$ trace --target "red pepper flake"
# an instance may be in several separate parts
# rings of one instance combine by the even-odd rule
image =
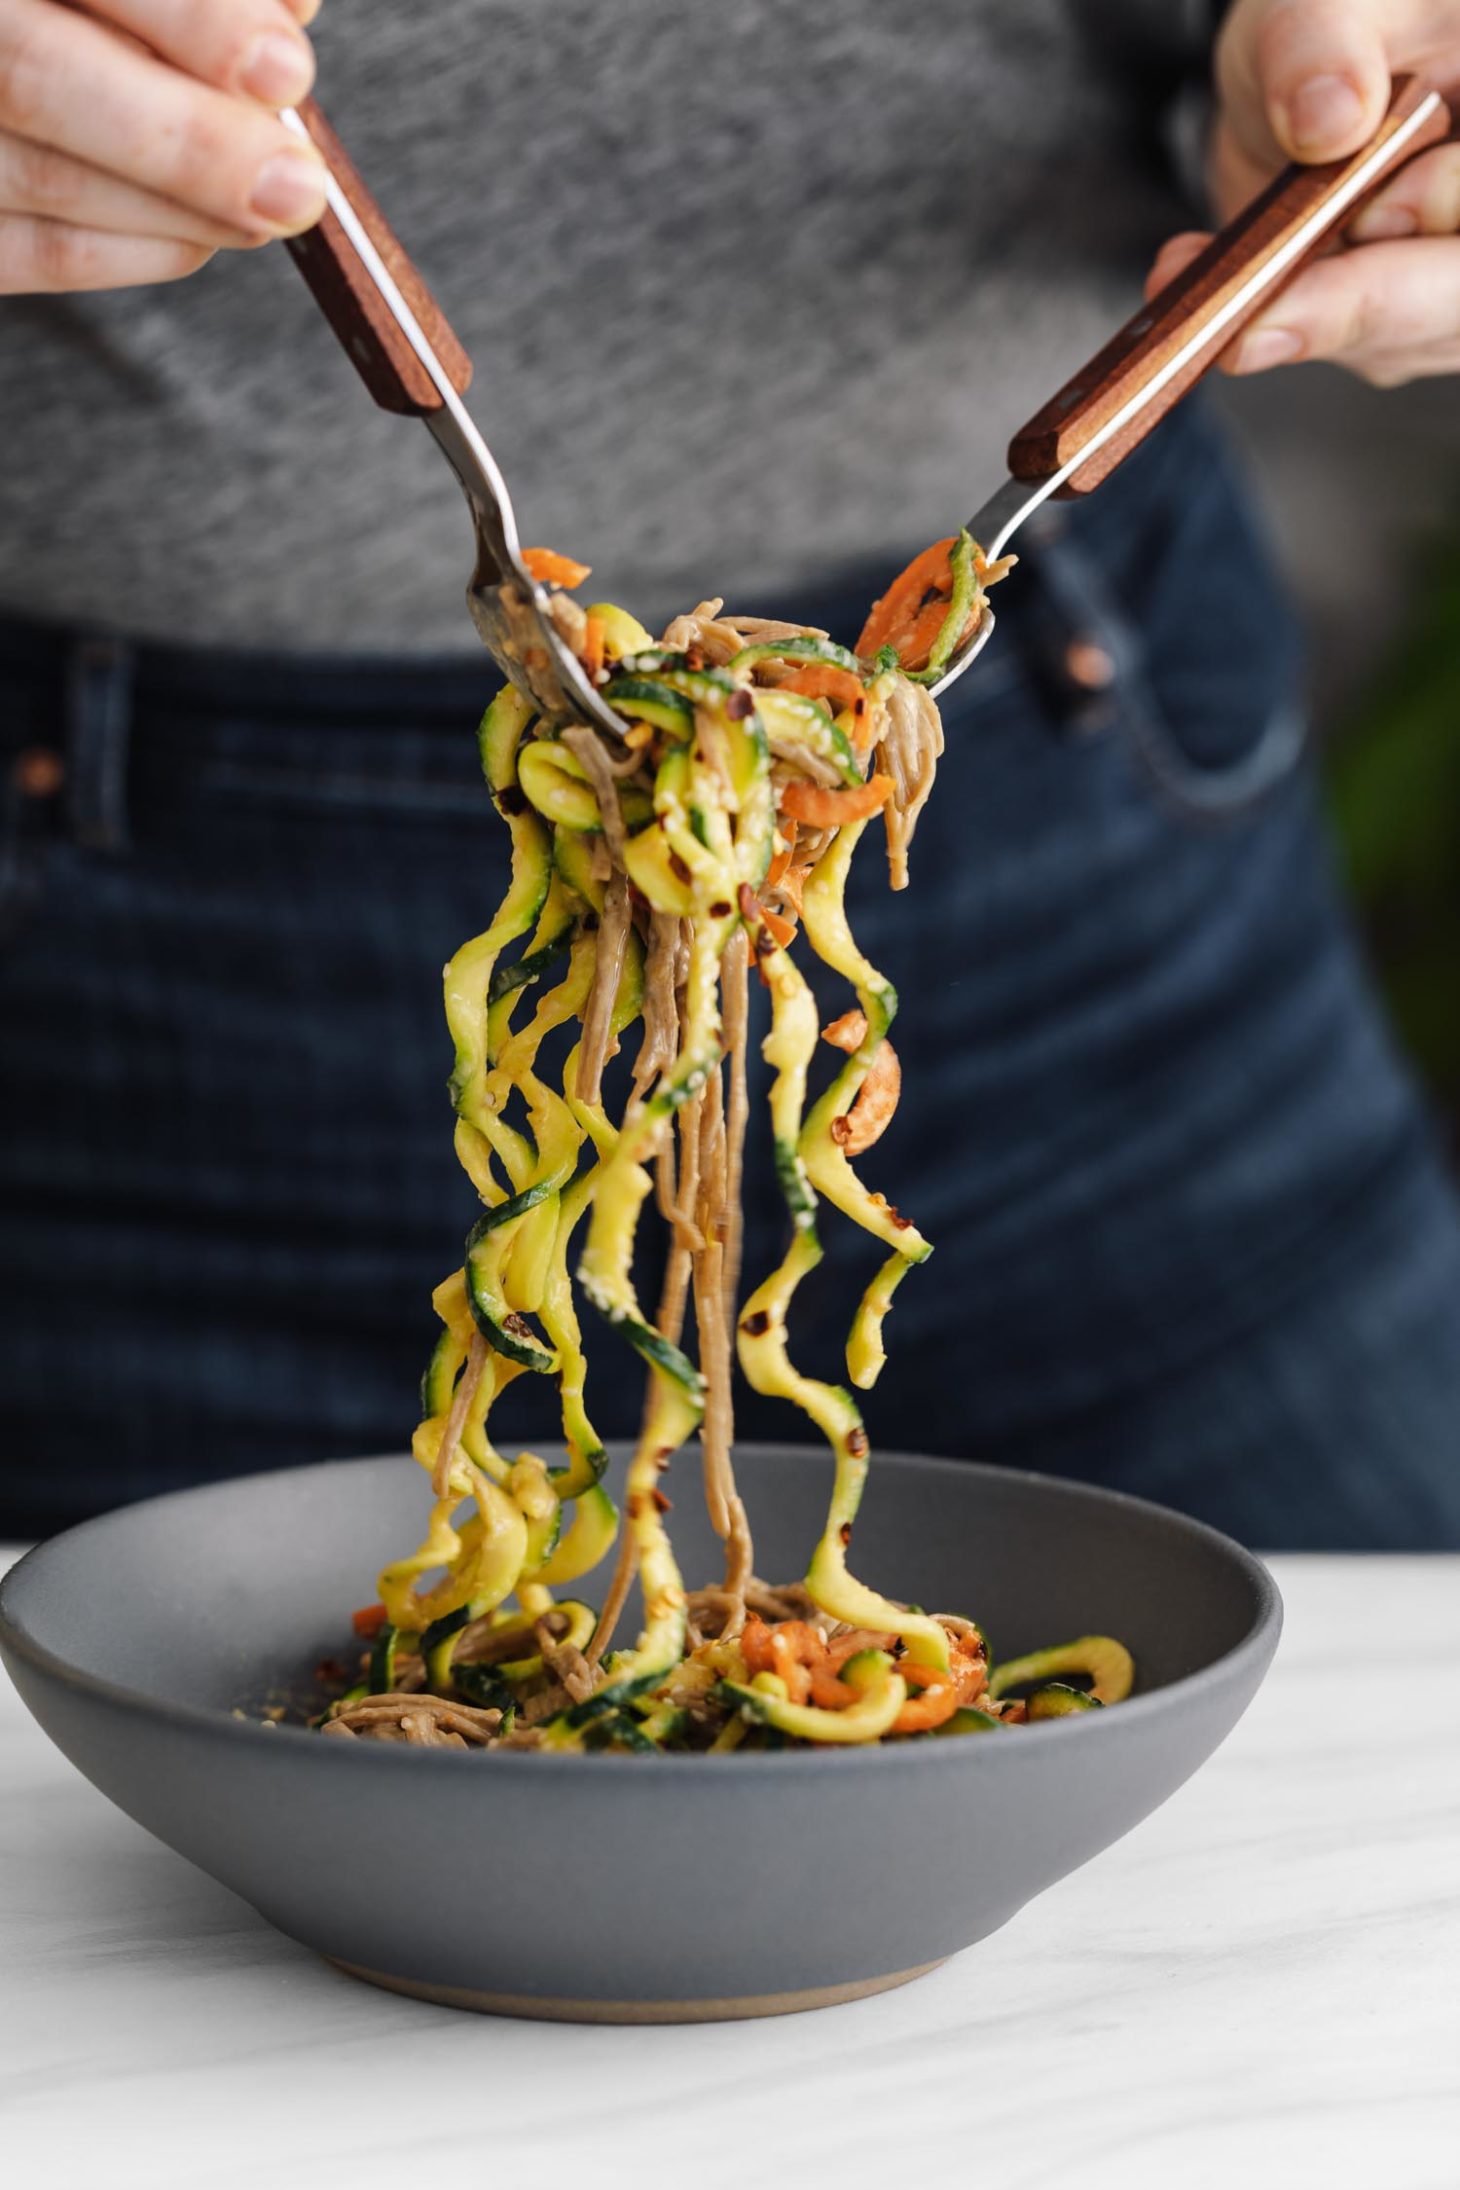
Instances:
[[[666,1514],[672,1510],[672,1502],[662,1491],[655,1487],[651,1493],[652,1500],[659,1513]]]
[[[856,1458],[865,1457],[870,1449],[869,1440],[864,1428],[856,1426],[847,1434],[846,1447],[848,1454]]]
[[[754,696],[748,688],[741,687],[727,697],[725,714],[732,720],[743,720],[750,716],[754,710]]]

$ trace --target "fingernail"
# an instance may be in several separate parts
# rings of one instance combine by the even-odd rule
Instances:
[[[1301,337],[1289,330],[1272,328],[1258,330],[1249,335],[1242,343],[1234,361],[1234,369],[1240,373],[1260,371],[1293,361],[1301,355],[1304,347]]]
[[[298,231],[313,225],[323,215],[326,200],[323,164],[308,154],[283,151],[270,158],[259,173],[250,202],[251,210],[263,221],[281,230]]]
[[[1376,207],[1358,216],[1350,232],[1354,241],[1362,243],[1396,240],[1412,236],[1418,232],[1419,223],[1415,213],[1403,207]]]
[[[274,106],[293,105],[308,93],[314,78],[313,58],[307,43],[282,32],[266,32],[254,41],[239,73],[240,87],[252,96]]]
[[[1301,83],[1286,106],[1287,135],[1295,152],[1323,152],[1350,136],[1363,121],[1365,112],[1363,101],[1352,83],[1342,76],[1317,75]]]

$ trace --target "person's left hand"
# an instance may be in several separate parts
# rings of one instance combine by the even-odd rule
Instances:
[[[1235,0],[1218,44],[1216,68],[1219,108],[1209,167],[1218,218],[1228,220],[1289,160],[1315,162],[1349,156],[1374,132],[1388,105],[1391,75],[1412,70],[1451,95],[1460,89],[1460,0]],[[1317,260],[1240,336],[1221,362],[1228,372],[1249,373],[1304,359],[1332,359],[1379,387],[1460,368],[1460,146],[1449,142],[1418,155],[1371,203],[1347,232],[1357,247]],[[1171,280],[1209,239],[1184,233],[1165,244],[1147,280],[1148,296]]]

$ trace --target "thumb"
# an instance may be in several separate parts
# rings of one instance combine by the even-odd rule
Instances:
[[[1380,124],[1389,99],[1390,75],[1376,0],[1241,0],[1230,22],[1223,58],[1229,117],[1240,142],[1253,158],[1271,160],[1274,153],[1310,163],[1346,156],[1357,150]]]

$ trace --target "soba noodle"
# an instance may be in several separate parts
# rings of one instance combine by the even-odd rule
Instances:
[[[908,850],[942,750],[942,725],[929,691],[937,660],[982,615],[986,571],[966,534],[921,576],[922,559],[874,611],[897,641],[849,653],[812,628],[725,613],[716,599],[673,621],[658,645],[624,612],[554,597],[556,623],[627,725],[624,750],[584,725],[546,721],[510,686],[483,719],[483,769],[513,840],[513,877],[494,922],[446,967],[458,1154],[484,1206],[460,1266],[433,1296],[444,1329],[423,1385],[424,1415],[412,1444],[435,1501],[423,1543],[379,1576],[380,1601],[355,1621],[370,1643],[364,1682],[326,1714],[330,1734],[427,1746],[725,1750],[748,1742],[841,1742],[998,1725],[1026,1708],[1001,1692],[976,1625],[902,1606],[853,1574],[848,1555],[869,1449],[852,1391],[809,1378],[790,1357],[787,1323],[796,1290],[820,1258],[822,1209],[836,1209],[887,1249],[847,1339],[851,1386],[876,1382],[892,1293],[931,1245],[852,1168],[893,1117],[901,1078],[887,1037],[897,998],[854,941],[843,904],[851,857],[873,818],[883,816],[892,886],[906,883]],[[754,1389],[792,1402],[826,1437],[835,1465],[830,1511],[804,1582],[778,1591],[755,1579],[751,1529],[734,1477],[733,1359]],[[563,1590],[610,1556],[619,1518],[603,1486],[604,1446],[590,1418],[578,1292],[645,1361],[648,1396],[625,1482],[625,1524],[600,1611]],[[791,1238],[780,1264],[741,1298],[741,1213],[753,986],[768,998],[769,1109]],[[670,1545],[662,1474],[698,1430],[709,1518],[724,1547],[720,1582],[687,1594]],[[566,1462],[500,1452],[492,1437],[497,1401],[525,1378],[553,1391]],[[651,1318],[635,1292],[633,1248],[650,1199],[670,1234],[661,1297]],[[1095,1689],[1064,1688],[1080,1709],[1120,1688],[1119,1646],[1089,1637],[1064,1664]],[[826,1026],[792,946],[802,943],[853,998]],[[636,1019],[643,1031],[618,1119],[606,1107],[604,1074]],[[631,1647],[610,1647],[634,1575],[645,1599],[643,1629]],[[808,1082],[823,1039],[839,1052],[832,1081],[812,1100]]]

